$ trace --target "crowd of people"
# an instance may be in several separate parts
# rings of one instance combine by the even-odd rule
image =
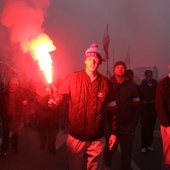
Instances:
[[[14,77],[12,76],[9,80],[6,87],[1,88],[0,97],[0,106],[2,125],[2,142],[0,158],[6,158],[10,148],[14,154],[19,152],[18,147],[19,130],[23,127],[27,126],[32,127],[36,126],[39,135],[40,141],[40,149],[44,149],[47,145],[50,154],[55,154],[56,133],[61,127],[63,131],[67,126],[65,121],[59,124],[60,119],[65,118],[67,113],[67,104],[64,104],[57,109],[53,110],[48,107],[48,101],[51,95],[49,88],[44,82],[39,82],[37,86],[33,81],[28,82],[23,85],[19,79],[19,77]],[[11,143],[12,146],[10,146],[10,132],[12,132]]]
[[[59,85],[50,86],[55,93],[51,94],[51,90],[45,83],[39,83],[38,88],[34,88],[27,86],[21,89],[18,78],[14,77],[10,79],[7,87],[1,90],[0,100],[0,104],[2,123],[2,135],[1,158],[7,157],[9,148],[9,132],[12,131],[12,152],[19,153],[18,148],[19,128],[22,120],[26,121],[35,114],[37,118],[37,124],[40,140],[40,149],[44,149],[47,145],[50,154],[55,154],[55,144],[57,128],[60,126],[63,128],[68,125],[68,136],[66,142],[67,149],[69,170],[82,170],[85,165],[87,170],[107,170],[111,169],[112,163],[112,157],[119,144],[121,155],[121,170],[132,170],[131,161],[134,137],[137,125],[141,124],[141,154],[155,151],[152,146],[154,129],[157,118],[159,118],[161,123],[161,132],[163,148],[164,168],[170,168],[170,113],[170,89],[170,74],[159,82],[153,79],[153,70],[145,70],[145,77],[139,85],[133,79],[134,75],[132,70],[127,70],[124,61],[116,61],[113,68],[113,76],[109,79],[98,72],[98,68],[102,63],[102,53],[97,44],[92,44],[85,52],[84,58],[85,68],[86,69],[69,74]],[[23,112],[29,112],[28,117],[23,117]]]

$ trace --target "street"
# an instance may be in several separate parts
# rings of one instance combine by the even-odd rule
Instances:
[[[39,143],[38,133],[36,127],[22,127],[19,142],[19,154],[12,153],[10,149],[8,155],[5,159],[0,159],[0,170],[56,170],[68,170],[67,158],[67,154],[65,142],[67,135],[68,134],[60,130],[56,136],[56,154],[49,154],[46,147],[43,151],[39,147]],[[149,152],[145,154],[141,154],[140,151],[140,126],[139,124],[136,131],[135,138],[133,152],[132,164],[133,170],[161,170],[161,162],[162,152],[161,139],[159,133],[159,123],[158,121],[155,128],[153,146],[155,150],[154,152]],[[112,169],[116,170],[120,170],[120,152],[118,148],[113,157]]]

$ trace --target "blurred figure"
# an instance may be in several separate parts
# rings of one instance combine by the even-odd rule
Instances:
[[[133,70],[129,69],[127,71],[126,69],[125,76],[125,80],[134,81],[133,78],[134,78],[134,74]]]
[[[37,88],[37,92],[38,98],[37,96],[38,106],[37,116],[38,124],[38,129],[40,140],[40,149],[44,149],[46,145],[48,145],[49,153],[51,154],[55,154],[56,148],[55,150],[56,134],[57,116],[57,111],[48,107],[48,100],[50,99],[51,95],[50,88],[46,87],[48,86],[40,82],[38,89]]]
[[[56,110],[57,110],[57,129],[60,130],[60,129],[64,131],[62,132],[66,132],[67,130],[67,122],[68,118],[67,120],[68,116],[68,101],[65,99],[61,104]]]
[[[148,151],[154,151],[154,148],[151,147],[153,140],[153,134],[157,116],[155,108],[155,98],[157,82],[154,78],[153,80],[153,74],[152,70],[146,70],[145,73],[145,79],[143,80],[142,81],[139,87],[141,96],[141,126],[142,124],[141,131],[141,153],[146,153],[148,149]]]
[[[12,152],[17,153],[18,153],[18,143],[19,131],[21,123],[22,115],[22,110],[24,105],[28,105],[27,104],[26,96],[24,92],[20,87],[19,84],[19,80],[15,77],[14,77],[9,80],[8,86],[2,93],[0,97],[0,101],[2,113],[2,139],[1,158],[2,158],[6,157],[8,152],[9,142],[9,136],[10,130],[12,133]]]
[[[28,126],[31,127],[35,126],[37,122],[36,123],[37,114],[36,116],[38,108],[37,105],[38,107],[37,98],[36,87],[36,83],[34,81],[30,80],[31,81],[26,82],[23,87],[23,89],[26,94],[28,103],[23,109],[23,120],[24,126]]]
[[[156,66],[153,66],[153,75],[155,80],[158,81],[158,70]]]
[[[68,100],[66,97],[64,100],[57,109],[57,130],[61,130],[60,129],[64,131],[67,129],[67,119],[68,113],[67,115],[68,111]],[[62,79],[58,79],[55,85],[56,89],[59,89],[63,82],[63,81]]]
[[[117,61],[115,64],[113,69],[114,75],[111,79],[112,86],[114,91],[113,96],[115,93],[115,99],[117,104],[118,124],[118,144],[120,145],[121,155],[121,170],[131,170],[131,160],[133,144],[135,131],[136,131],[136,127],[138,123],[140,106],[140,102],[139,93],[136,84],[131,81],[127,80],[125,76],[126,71],[126,67],[124,62],[122,61]],[[111,166],[112,160],[112,155],[110,154],[105,156],[105,165],[108,170]]]
[[[170,168],[170,72],[167,76],[160,81],[157,86],[156,93],[156,109],[158,116],[159,119],[161,124],[160,126],[160,130],[162,139],[163,151],[163,170],[169,170]],[[170,69],[170,63],[169,65],[169,71]]]
[[[126,69],[125,76],[125,80],[128,81],[129,81],[135,84],[137,87],[139,93],[140,95],[139,86],[134,79],[134,74],[133,70],[129,69],[127,71]]]

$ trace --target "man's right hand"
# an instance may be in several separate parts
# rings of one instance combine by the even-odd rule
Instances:
[[[57,98],[56,100],[53,100],[51,97],[50,100],[48,102],[48,106],[53,109],[57,108],[59,106],[60,102],[61,101]]]

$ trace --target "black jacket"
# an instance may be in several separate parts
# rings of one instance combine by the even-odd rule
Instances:
[[[156,91],[157,81],[153,79],[152,86],[149,86],[146,79],[144,79],[141,83],[139,87],[141,96],[141,100],[144,101],[142,100],[149,102],[153,101],[154,99],[155,101],[155,97]]]
[[[13,114],[8,112],[9,100],[9,93],[10,93],[8,89],[3,90],[5,91],[1,91],[0,100],[0,108],[2,116],[3,117],[7,115],[15,116],[19,116],[22,117],[22,112],[23,106],[22,101],[27,99],[26,96],[26,95],[23,90],[19,89],[15,92],[15,96],[14,101],[15,99],[14,103],[15,101],[15,115],[11,115]]]
[[[140,110],[140,103],[139,92],[137,87],[136,84],[130,81],[124,81],[124,82],[120,84],[117,82],[115,77],[113,76],[111,79],[111,81],[113,88],[117,105],[118,123],[119,127],[123,125],[127,125],[130,124],[135,128],[138,122]]]

